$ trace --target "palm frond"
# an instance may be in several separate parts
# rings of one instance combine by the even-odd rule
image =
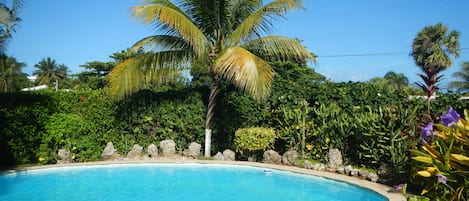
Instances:
[[[181,13],[184,13],[179,7],[170,0],[147,0],[143,1],[146,2],[148,4],[152,4],[164,6],[168,7],[172,9],[176,10]]]
[[[144,70],[138,65],[141,61],[138,57],[134,57],[124,61],[112,69],[112,70],[109,74],[109,88],[110,96],[118,99],[122,99],[127,96],[136,92],[142,88],[144,77],[142,70]]]
[[[247,39],[247,40],[256,38],[260,37],[264,33],[270,33],[272,25],[271,19],[285,18],[285,14],[289,11],[295,9],[303,8],[302,0],[276,0],[272,2],[265,5],[254,12],[241,23],[233,32],[230,36],[229,42],[230,42],[234,45],[236,45]]]
[[[133,16],[141,19],[148,24],[153,23],[157,24],[160,30],[166,32],[162,34],[174,35],[175,32],[192,47],[193,51],[198,55],[202,55],[203,53],[207,51],[207,39],[201,31],[180,9],[176,9],[172,6],[168,6],[157,4],[152,4],[148,5],[140,6],[133,7]]]
[[[250,94],[254,99],[259,100],[265,99],[269,96],[272,79],[274,72],[271,66],[264,60],[260,58],[243,48],[239,47],[232,47],[222,52],[214,65],[214,72],[219,75],[232,82],[237,88]]]
[[[227,26],[224,21],[226,18],[225,8],[226,1],[214,0],[206,0],[202,1],[198,0],[183,0],[181,4],[181,8],[189,15],[192,20],[201,30],[211,43],[214,44],[222,35],[220,31]]]
[[[281,36],[269,36],[250,41],[241,46],[245,48],[251,52],[266,59],[270,61],[294,61],[305,62],[309,60],[314,61],[316,57],[311,53],[301,44],[299,40]]]
[[[16,13],[17,12],[23,7],[25,6],[27,0],[11,0],[11,8],[12,12]]]
[[[228,26],[226,30],[231,32],[232,31],[241,24],[244,20],[246,18],[252,13],[259,9],[262,5],[262,1],[260,0],[232,0],[227,2],[227,13],[228,13],[226,26]]]
[[[188,49],[189,45],[182,39],[179,37],[172,36],[168,35],[156,35],[152,36],[149,36],[142,39],[137,42],[132,46],[131,50],[133,51],[137,51],[141,48],[145,48],[146,47],[150,48],[154,51],[180,50],[187,49]]]
[[[159,84],[173,80],[181,71],[186,70],[189,64],[190,54],[186,51],[163,51],[165,52],[148,53],[132,58],[125,60],[111,70],[109,74],[109,90],[111,97],[121,99],[138,91],[149,84]]]
[[[464,91],[469,90],[469,82],[459,81],[453,81],[448,84],[449,88],[457,88]]]

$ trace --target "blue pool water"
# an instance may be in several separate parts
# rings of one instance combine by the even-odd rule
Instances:
[[[0,201],[111,201],[231,201],[383,201],[388,200],[375,192],[345,183],[313,176],[297,174],[283,171],[275,170],[265,173],[263,168],[225,165],[187,164],[136,164],[134,165],[107,165],[83,167],[52,168],[48,169],[36,170],[0,175]]]

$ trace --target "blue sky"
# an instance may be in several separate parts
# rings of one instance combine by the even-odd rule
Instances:
[[[445,82],[451,81],[453,73],[458,70],[464,61],[469,61],[469,17],[465,13],[469,12],[469,0],[396,0],[390,1],[376,0],[303,0],[306,9],[291,12],[285,20],[274,22],[275,28],[273,35],[282,35],[301,39],[309,50],[319,56],[315,65],[311,64],[312,68],[334,81],[365,81],[375,77],[382,77],[388,71],[403,73],[413,82],[418,81],[418,70],[409,54],[411,50],[412,41],[420,29],[440,22],[461,33],[460,44],[463,49],[459,58],[455,59],[452,67],[445,72]],[[141,4],[141,0],[29,0],[19,16],[24,20],[20,24],[9,45],[8,54],[27,64],[23,71],[31,75],[34,70],[34,65],[44,58],[51,57],[59,63],[67,65],[73,74],[84,70],[78,66],[93,61],[110,61],[109,55],[127,48],[140,39],[153,33],[153,29],[130,16],[130,7]]]

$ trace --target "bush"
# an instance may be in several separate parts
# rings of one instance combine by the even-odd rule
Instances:
[[[156,144],[163,140],[171,139],[175,141],[177,146],[177,150],[181,151],[186,148],[192,142],[203,143],[205,116],[205,108],[201,98],[201,94],[194,92],[188,89],[158,92],[147,90],[141,91],[130,97],[118,103],[118,108],[115,113],[118,121],[118,126],[123,139],[118,141],[121,143],[115,143],[116,147],[124,147],[124,151],[128,151],[136,143],[145,146],[154,143]]]
[[[37,163],[37,148],[40,146],[44,129],[44,124],[49,115],[53,113],[55,108],[53,102],[49,96],[36,93],[18,93],[0,93],[0,169],[18,164]]]
[[[110,99],[104,90],[91,90],[64,92],[47,91],[22,92],[5,94],[0,92],[0,166],[3,168],[14,165],[40,163],[53,163],[57,157],[56,152],[61,148],[66,148],[71,151],[75,161],[79,162],[100,160],[100,155],[107,142],[112,141],[120,153],[127,153],[135,142],[143,146],[166,139],[172,139],[176,141],[179,151],[186,147],[191,141],[203,142],[205,108],[199,94],[188,88],[180,91],[144,91],[120,102],[115,102]]]
[[[259,151],[264,151],[268,149],[272,146],[275,141],[276,136],[274,130],[269,128],[255,127],[248,128],[238,129],[235,133],[235,138],[234,140],[237,153],[238,152],[243,156],[250,157]]]
[[[350,145],[349,157],[358,165],[369,167],[377,169],[382,165],[386,165],[390,168],[387,175],[380,175],[380,177],[390,183],[398,183],[405,182],[410,174],[410,168],[409,147],[415,147],[417,143],[416,138],[416,127],[415,122],[417,121],[416,108],[407,106],[400,104],[401,105],[381,106],[375,109],[369,108],[362,112],[358,112],[354,116],[356,124],[355,133],[349,140],[348,144]]]

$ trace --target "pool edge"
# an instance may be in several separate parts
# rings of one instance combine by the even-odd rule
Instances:
[[[199,164],[215,164],[236,165],[256,167],[272,169],[293,172],[295,173],[311,175],[348,183],[371,190],[385,197],[390,201],[406,201],[406,198],[401,193],[393,191],[393,188],[385,185],[369,181],[355,177],[348,176],[331,172],[313,170],[292,166],[262,163],[257,162],[237,161],[224,161],[206,160],[184,159],[160,159],[158,160],[129,160],[107,161],[103,161],[79,163],[57,164],[38,166],[25,167],[2,171],[0,173],[11,173],[32,170],[36,170],[52,168],[67,167],[95,166],[100,165],[125,164],[159,164],[157,163],[166,164],[188,164],[192,163]]]

